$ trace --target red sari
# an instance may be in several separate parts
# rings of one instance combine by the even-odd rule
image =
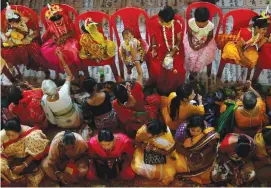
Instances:
[[[53,22],[50,21],[49,27],[48,28],[43,36],[43,40],[45,40],[45,42],[42,46],[41,48],[41,52],[44,58],[48,61],[49,65],[48,64],[49,68],[55,70],[58,74],[59,72],[64,73],[64,70],[58,57],[56,54],[56,50],[61,50],[63,54],[64,58],[71,69],[72,72],[78,71],[80,67],[81,63],[78,55],[79,51],[79,44],[77,39],[75,38],[70,38],[66,39],[65,43],[60,45],[61,46],[57,46],[55,40],[57,40],[64,35],[65,35],[71,31],[74,31],[74,26],[72,20],[65,14],[63,14],[63,20],[62,25],[57,25]]]
[[[23,99],[20,100],[18,105],[16,105],[12,103],[9,105],[9,111],[11,112],[19,118],[22,124],[32,126],[36,125],[40,127],[41,127],[47,122],[45,114],[40,103],[43,94],[42,90],[38,89],[36,90],[29,90],[23,91]]]
[[[109,160],[107,159],[121,157],[124,153],[128,156],[128,160],[125,160],[122,165],[122,169],[119,173],[119,177],[122,179],[126,180],[130,180],[134,178],[135,174],[132,169],[130,164],[133,156],[134,150],[133,144],[131,139],[125,135],[121,133],[117,134],[114,134],[115,141],[114,148],[110,152],[106,152],[101,146],[98,140],[97,136],[92,137],[88,142],[89,153],[90,157],[94,157],[97,156],[102,159]],[[91,162],[89,169],[89,171],[87,177],[88,179],[93,180],[98,179],[98,178],[95,171],[95,166]]]
[[[136,102],[135,106],[131,108],[126,108],[119,104],[117,100],[113,100],[113,107],[117,113],[117,117],[122,124],[125,125],[125,128],[127,132],[132,131],[130,130],[137,131],[142,125],[147,119],[147,118],[156,119],[158,111],[160,104],[160,96],[158,95],[152,95],[147,97],[145,101],[144,96],[144,94],[142,90],[142,86],[138,83],[136,82],[134,87],[131,91],[131,95],[135,98]],[[136,114],[136,112],[146,112],[145,115],[139,116],[141,115]]]
[[[156,84],[160,91],[163,92],[168,93],[177,89],[178,86],[182,84],[185,78],[185,70],[183,66],[184,62],[184,54],[183,47],[180,47],[180,51],[175,54],[173,64],[173,69],[171,70],[168,70],[163,67],[162,66],[163,61],[168,52],[168,50],[165,41],[162,27],[159,23],[158,18],[150,23],[152,29],[151,33],[151,37],[156,37],[157,51],[158,55],[156,57],[152,57],[151,50],[148,53],[148,57],[150,65],[150,74],[151,82]],[[175,43],[176,45],[177,36],[181,31],[182,29],[175,19],[174,24]],[[172,28],[166,28],[166,34],[169,46],[172,47]],[[174,70],[177,70],[177,74],[174,74],[173,71]]]

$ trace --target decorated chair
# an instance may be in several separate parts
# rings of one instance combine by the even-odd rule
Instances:
[[[216,38],[219,33],[223,18],[223,13],[221,9],[215,5],[207,2],[196,2],[189,5],[186,11],[186,25],[188,25],[188,22],[191,17],[191,14],[192,10],[201,7],[205,7],[209,10],[210,14],[209,19],[211,22],[212,20],[218,13],[219,20],[218,25],[216,29],[215,37],[213,38]],[[212,63],[207,66],[207,70],[208,76],[210,76],[212,67]]]
[[[111,17],[111,26],[113,27],[114,33],[115,34],[118,46],[120,46],[121,42],[121,38],[117,29],[117,25],[116,20],[117,22],[118,16],[123,21],[124,29],[130,29],[133,33],[136,39],[138,39],[140,42],[145,44],[146,48],[144,49],[147,53],[148,48],[146,43],[143,39],[140,33],[139,23],[139,19],[141,15],[142,16],[145,18],[146,24],[149,18],[145,10],[139,8],[131,7],[126,7],[128,8],[123,8],[115,12]],[[119,64],[121,77],[124,79],[124,62],[121,61],[120,54],[119,55]],[[146,30],[146,41],[150,41],[149,40]],[[145,61],[145,57],[146,57],[145,55],[144,59]]]
[[[63,10],[63,11],[69,15],[71,15],[72,13],[73,17],[74,17],[78,16],[78,12],[72,7],[68,5],[64,4],[56,4],[59,5]],[[48,27],[48,18],[47,20],[45,14],[48,9],[48,6],[45,6],[41,11],[40,15],[42,23],[44,26],[46,30]]]
[[[11,9],[12,9],[20,13],[21,14],[31,18],[30,22],[26,25],[31,29],[34,29],[38,31],[38,34],[40,35],[39,18],[38,17],[37,13],[32,9],[28,7],[20,5],[10,5]],[[6,14],[6,8],[4,8],[1,12],[1,31],[4,33],[7,27],[7,22],[5,14]],[[22,75],[18,66],[15,66],[16,69],[20,77],[22,77]],[[4,66],[3,68],[3,72],[5,75],[6,71],[8,74],[8,71]],[[39,37],[40,40],[40,36]]]
[[[264,48],[259,54],[259,57],[252,80],[258,81],[257,80],[263,69],[271,69],[271,59],[270,50],[266,51],[266,50],[271,48],[271,44],[270,43],[268,44],[264,44],[268,46],[264,46],[265,50]],[[266,36],[268,39],[271,35],[271,25],[270,23]],[[271,16],[270,18],[270,22],[271,24]]]
[[[109,35],[108,39],[113,41],[112,28],[110,25],[110,16],[105,13],[98,11],[89,11],[87,12],[86,12],[77,16],[75,20],[75,28],[76,32],[78,35],[78,40],[80,40],[81,30],[81,22],[85,22],[86,19],[91,18],[92,20],[93,21],[97,23],[103,23],[104,20],[106,20],[109,25],[108,26],[109,31]],[[115,63],[115,57],[112,57],[106,60],[102,60],[99,62],[98,62],[95,60],[86,59],[82,59],[82,62],[89,66],[100,66],[109,65],[111,68],[115,78],[118,83],[121,80],[119,75],[118,72],[117,67]],[[98,28],[99,32],[103,34],[105,37],[105,34],[102,28]]]
[[[222,27],[223,27],[223,34],[226,34],[227,21],[231,16],[233,20],[233,27],[230,33],[234,33],[238,32],[241,28],[248,27],[249,27],[251,19],[259,14],[249,9],[236,9],[238,10],[233,10],[224,15]],[[217,73],[217,77],[219,78],[222,76],[223,70],[226,64],[226,63],[235,64],[237,63],[235,61],[227,60],[226,60],[221,57],[220,63],[219,66]],[[250,76],[251,71],[252,70],[248,69],[248,76]]]

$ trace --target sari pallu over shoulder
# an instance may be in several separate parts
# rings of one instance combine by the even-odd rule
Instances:
[[[219,137],[219,135],[212,126],[208,128],[206,128],[203,132],[204,135],[194,144],[190,147],[186,147],[186,150],[193,153],[201,153],[202,155],[202,159],[200,163],[198,164],[192,164],[192,161],[185,157],[185,161],[188,170],[184,172],[180,172],[179,171],[178,176],[183,177],[190,177],[197,176],[205,172],[212,167],[216,157],[216,148]],[[176,154],[178,154],[177,151]]]

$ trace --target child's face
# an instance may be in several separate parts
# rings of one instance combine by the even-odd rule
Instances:
[[[256,34],[258,34],[258,33],[262,36],[264,36],[267,32],[267,28],[260,28],[256,27],[255,30]]]
[[[196,23],[199,28],[203,28],[207,26],[208,24],[208,20],[205,22],[200,22],[196,21]]]
[[[123,36],[124,40],[131,40],[133,38],[133,34],[130,32],[126,32]]]
[[[202,129],[199,127],[192,127],[194,128],[190,128],[189,130],[192,137],[195,137],[201,134],[202,133]]]

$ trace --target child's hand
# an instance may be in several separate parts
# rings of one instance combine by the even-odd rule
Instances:
[[[152,48],[151,54],[152,52],[152,57],[156,57],[157,56],[157,52],[156,48]]]
[[[237,45],[237,46],[242,47],[245,43],[245,42],[242,38],[238,40]]]

